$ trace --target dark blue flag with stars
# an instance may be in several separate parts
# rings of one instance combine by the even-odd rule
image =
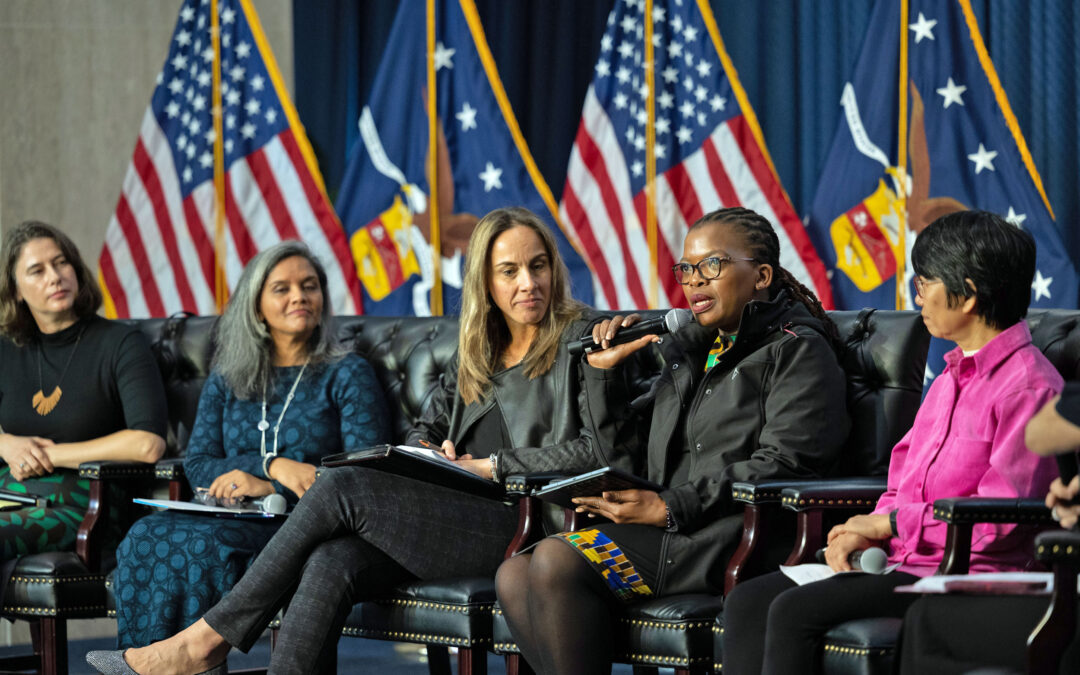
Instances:
[[[911,0],[906,28],[907,60],[901,63],[899,40],[900,5],[890,0],[878,0],[860,56],[841,101],[843,112],[809,217],[809,229],[830,270],[838,308],[881,307],[914,308],[913,274],[908,254],[919,231],[939,216],[962,209],[992,210],[1033,235],[1037,245],[1037,268],[1031,291],[1031,307],[1077,307],[1078,276],[1066,252],[1040,178],[986,49],[968,0]],[[926,384],[942,370],[942,355],[955,345],[935,339],[927,365]],[[898,79],[906,75],[908,121],[906,138],[898,142],[900,109]],[[902,141],[907,152],[906,171],[899,172],[897,148]]]
[[[367,105],[361,111],[358,140],[351,153],[337,204],[363,287],[365,313],[388,315],[431,315],[431,290],[437,278],[430,237],[432,208],[438,208],[441,255],[439,272],[446,314],[460,309],[463,258],[469,238],[479,218],[495,208],[513,206],[526,207],[550,225],[570,272],[574,296],[585,303],[593,301],[590,271],[562,232],[556,218],[557,204],[532,159],[503,91],[472,0],[442,0],[436,3],[436,47],[434,53],[438,118],[438,200],[432,197],[430,187],[426,26],[425,0],[402,1]]]

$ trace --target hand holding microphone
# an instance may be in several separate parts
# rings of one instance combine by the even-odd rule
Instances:
[[[195,489],[194,502],[209,506],[218,506],[226,508],[247,509],[252,509],[271,514],[284,514],[287,510],[287,502],[284,496],[275,492],[265,496],[253,499],[246,497],[242,497],[231,499],[223,499],[212,496],[206,488],[199,487]]]
[[[618,315],[593,325],[592,335],[569,343],[568,348],[571,355],[586,354],[590,365],[599,368],[610,368],[619,364],[622,360],[648,343],[657,341],[657,336],[674,332],[689,324],[694,322],[693,315],[688,309],[672,309],[663,316],[643,321],[638,313],[625,316]]]
[[[888,565],[888,557],[884,550],[878,547],[870,547],[865,549],[851,551],[846,558],[852,570],[865,572],[871,574],[882,574]],[[816,552],[815,557],[819,563],[827,564],[826,557],[827,548],[822,548]]]

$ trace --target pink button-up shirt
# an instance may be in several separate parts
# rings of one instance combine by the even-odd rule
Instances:
[[[1024,444],[1024,426],[1040,407],[1063,389],[1063,378],[1034,345],[1026,323],[1021,321],[995,337],[974,355],[966,358],[958,347],[944,356],[948,367],[933,382],[909,432],[892,450],[887,490],[878,501],[874,514],[887,514],[897,509],[897,536],[889,540],[889,564],[900,563],[900,570],[921,576],[932,575],[942,559],[947,525],[933,518],[933,503],[935,499],[973,496],[995,498],[1044,497],[1055,474],[1054,461],[1031,454]],[[1010,524],[976,524],[972,538],[971,572],[1024,569],[1033,558],[1031,529]]]

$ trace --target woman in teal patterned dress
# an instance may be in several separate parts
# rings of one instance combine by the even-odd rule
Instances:
[[[167,411],[160,374],[146,340],[136,328],[96,316],[103,297],[73,242],[55,227],[30,220],[7,231],[0,254],[4,270],[0,276],[0,459],[0,491],[44,498],[48,504],[0,511],[0,560],[10,565],[18,556],[40,552],[71,550],[90,499],[88,480],[79,478],[76,468],[86,461],[109,460],[155,462],[165,450]]]
[[[292,500],[301,498],[314,481],[321,456],[387,442],[390,437],[386,404],[370,364],[357,355],[341,353],[327,327],[331,312],[325,293],[327,278],[321,265],[301,242],[284,242],[257,255],[246,268],[220,324],[212,371],[203,389],[184,464],[189,483],[220,499],[255,498],[278,493]],[[120,546],[115,577],[119,646],[124,647],[160,640],[191,624],[226,594],[277,529],[281,522],[221,519],[203,515],[165,511],[138,520]]]

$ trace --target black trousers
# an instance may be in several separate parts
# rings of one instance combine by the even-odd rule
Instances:
[[[922,597],[911,606],[905,615],[899,672],[903,675],[930,675],[963,673],[980,668],[995,668],[1007,672],[1024,673],[1027,639],[1046,611],[1050,602],[1049,596],[989,596],[934,595]],[[1077,638],[1065,653],[1059,673],[1080,673],[1080,638]]]
[[[502,503],[371,469],[345,467],[328,470],[320,476],[234,588],[203,617],[229,644],[247,651],[287,600],[289,604],[269,667],[272,673],[312,673],[321,670],[320,661],[334,648],[353,602],[390,590],[396,585],[411,578],[430,579],[495,574],[516,528],[517,510]]]
[[[886,575],[840,574],[825,580],[798,586],[780,571],[740,583],[725,599],[722,665],[725,675],[796,674],[821,672],[823,636],[829,629],[846,621],[878,617],[902,617],[907,607],[920,596],[913,594],[897,594],[892,591],[898,586],[914,583],[919,577],[897,571]]]

